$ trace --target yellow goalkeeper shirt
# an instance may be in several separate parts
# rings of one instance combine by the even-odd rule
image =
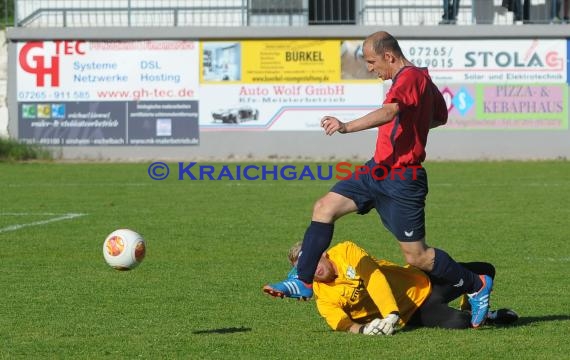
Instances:
[[[364,323],[378,317],[383,317],[394,311],[398,311],[400,315],[400,325],[404,326],[416,310],[430,294],[431,286],[428,276],[424,272],[408,265],[403,267],[384,260],[377,260],[370,256],[361,248],[349,240],[334,246],[327,252],[328,258],[337,267],[338,275],[334,282],[328,283],[314,282],[313,286],[318,311],[325,319],[331,328],[335,330],[348,330],[353,322]]]

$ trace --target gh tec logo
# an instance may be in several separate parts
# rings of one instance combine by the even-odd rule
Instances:
[[[41,51],[32,51],[36,49],[44,50],[44,42],[27,42],[22,48],[20,52],[18,61],[23,71],[36,75],[36,86],[40,87],[44,87],[46,82],[46,76],[50,76],[50,86],[55,87],[59,86],[60,63],[59,61],[60,55],[68,55],[75,54],[84,55],[85,53],[82,47],[84,41],[54,41],[55,49],[55,56],[48,56]],[[46,64],[46,59],[49,62]]]

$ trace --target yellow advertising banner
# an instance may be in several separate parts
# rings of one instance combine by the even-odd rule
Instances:
[[[338,82],[340,78],[340,40],[285,40],[271,41],[259,40],[242,42],[243,50],[243,82],[250,83],[277,82],[282,83],[305,83]]]
[[[233,81],[243,83],[311,83],[338,82],[341,77],[341,40],[249,40],[232,43],[207,42],[203,44],[203,63],[202,82]]]

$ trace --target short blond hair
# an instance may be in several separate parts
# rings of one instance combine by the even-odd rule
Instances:
[[[288,258],[291,264],[294,266],[297,261],[301,252],[302,242],[300,241],[296,243],[289,249],[288,254]]]

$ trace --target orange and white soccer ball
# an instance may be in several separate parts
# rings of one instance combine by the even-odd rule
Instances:
[[[112,267],[118,270],[131,270],[140,264],[145,257],[146,249],[145,242],[142,236],[136,232],[128,229],[118,229],[107,236],[103,245],[103,253],[105,261]]]

